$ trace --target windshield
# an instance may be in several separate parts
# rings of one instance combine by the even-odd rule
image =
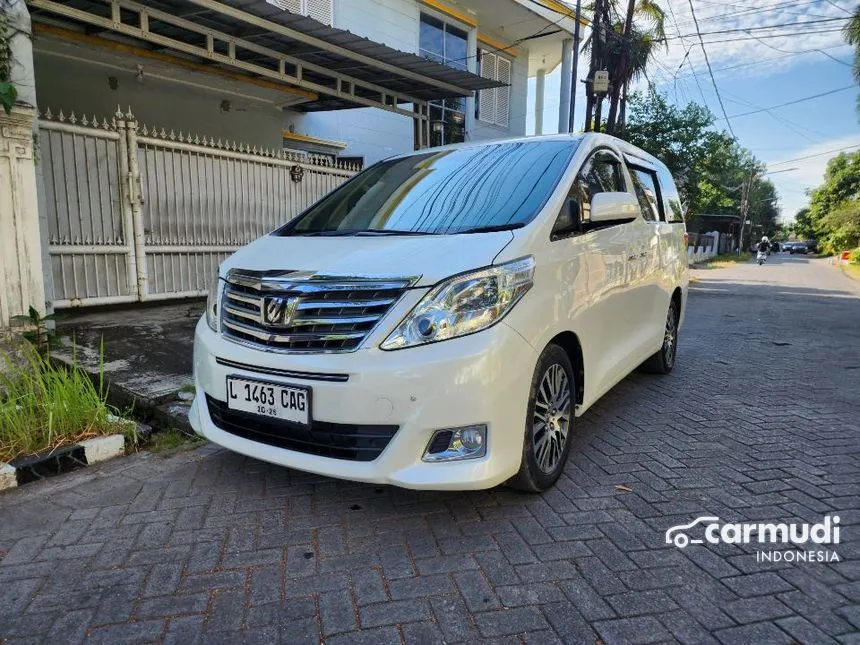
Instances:
[[[579,143],[576,138],[564,141],[533,141],[494,144],[447,150],[429,151],[378,163],[352,178],[278,231],[276,235],[356,235],[449,234],[511,229],[521,227],[535,217],[558,183]]]

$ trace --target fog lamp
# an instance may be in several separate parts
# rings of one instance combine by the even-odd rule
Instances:
[[[425,451],[422,459],[426,462],[436,462],[461,460],[479,458],[486,455],[487,429],[485,424],[438,430],[434,433]]]

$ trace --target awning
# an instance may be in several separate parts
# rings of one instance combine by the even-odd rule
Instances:
[[[474,91],[504,85],[499,82],[398,50],[303,16],[285,11],[263,0],[156,0],[143,4],[128,0],[118,0],[112,3],[87,0],[28,0],[34,20],[45,18],[56,24],[56,16],[147,42],[153,47],[171,49],[213,66],[240,68],[244,73],[312,90],[318,94],[317,99],[296,105],[294,109],[309,111],[374,106],[405,113],[400,104],[469,95]]]

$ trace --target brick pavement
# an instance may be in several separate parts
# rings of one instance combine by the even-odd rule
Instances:
[[[141,454],[0,495],[0,638],[12,643],[344,643],[652,643],[860,643],[860,430],[856,408],[860,397],[860,300],[848,279],[804,257],[704,273],[692,291],[676,372],[668,377],[630,376],[579,420],[577,445],[558,487],[538,497],[501,489],[466,493],[417,492],[331,480],[267,465],[210,446],[170,458]],[[708,513],[726,520],[819,521],[826,512],[841,515],[840,563],[757,563],[750,547],[692,545],[682,550],[664,544],[665,529]]]

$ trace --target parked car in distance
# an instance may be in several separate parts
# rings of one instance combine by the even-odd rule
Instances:
[[[806,249],[806,253],[817,253],[817,240],[806,240],[804,244]]]
[[[804,242],[793,242],[789,250],[790,254],[801,254],[805,255],[807,252],[807,248]]]
[[[664,375],[675,365],[678,334],[686,311],[688,276],[684,221],[675,183],[665,164],[639,149],[601,133],[462,144],[423,150],[385,160],[361,172],[277,230],[242,249],[222,264],[196,331],[194,353],[196,395],[189,419],[197,432],[219,445],[254,458],[327,476],[420,489],[482,489],[505,483],[532,492],[548,489],[561,474],[571,448],[578,417],[637,366]]]

